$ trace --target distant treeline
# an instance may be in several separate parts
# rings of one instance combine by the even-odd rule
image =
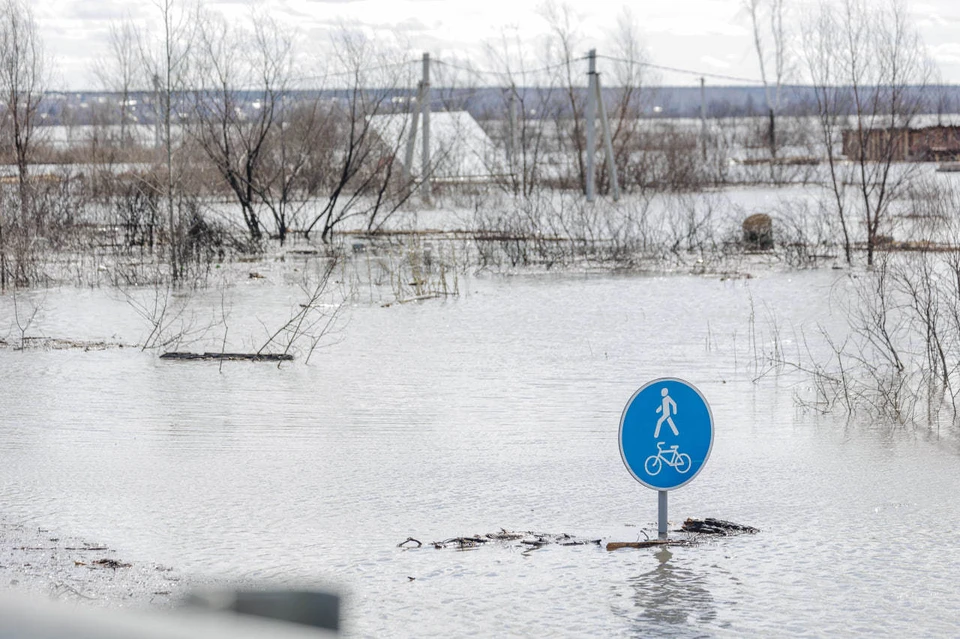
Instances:
[[[41,103],[44,125],[77,125],[104,124],[104,113],[117,113],[113,106],[121,99],[118,93],[90,91],[78,92],[47,92]],[[693,118],[701,115],[701,91],[699,87],[656,86],[643,88],[635,97],[637,111],[644,117]],[[433,100],[435,109],[467,110],[476,120],[507,118],[504,89],[497,87],[465,87],[451,88],[435,87]],[[710,118],[743,117],[766,115],[766,105],[763,87],[713,86],[707,85],[704,91],[706,116]],[[931,114],[960,114],[960,85],[928,85],[908,88],[923,106],[921,112]],[[571,117],[570,96],[556,88],[524,87],[517,92],[531,103],[549,104],[542,114],[530,113],[531,117]],[[783,86],[782,103],[778,115],[795,116],[815,116],[818,112],[814,88],[810,86]],[[130,92],[131,110],[140,124],[153,124],[155,120],[155,93],[147,91]],[[328,89],[324,90],[295,90],[284,93],[289,104],[318,97],[323,100],[348,103],[351,90]],[[386,90],[395,111],[406,111],[408,102],[415,90]],[[237,93],[245,108],[252,110],[263,94],[255,91]],[[613,104],[618,100],[621,88],[604,88],[606,104]],[[585,101],[586,91],[584,87],[573,90],[580,94],[577,99]],[[846,116],[856,113],[852,101],[847,101],[849,108]],[[189,92],[184,92],[183,101],[189,101]]]

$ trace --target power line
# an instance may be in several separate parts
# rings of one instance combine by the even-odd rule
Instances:
[[[597,57],[628,64],[635,64],[639,66],[671,72],[692,75],[698,77],[702,77],[726,80],[751,84],[765,84],[762,80],[741,77],[686,69],[661,65],[611,56],[598,54]]]
[[[468,73],[480,78],[495,78],[504,82],[512,77],[523,77],[552,71],[566,67],[574,63],[587,60],[589,56],[582,56],[550,65],[532,69],[521,69],[514,71],[492,71],[432,58],[430,59],[437,64]],[[598,54],[597,58],[670,72],[751,84],[765,84],[761,80],[673,67],[606,55]],[[357,68],[352,70],[305,76],[296,76],[289,79],[301,81],[323,80],[355,76],[359,74],[385,70],[412,65],[419,65],[422,60],[416,59],[374,66]]]
[[[472,74],[480,77],[487,76],[498,76],[502,75],[497,72],[483,70],[451,63],[444,60],[431,58],[431,62],[435,62],[435,63]]]
[[[701,77],[751,84],[762,85],[764,81],[751,78],[680,68],[605,55],[597,55],[598,58],[629,64],[635,64],[646,68]],[[503,72],[484,70],[452,63],[444,60],[434,60],[439,64],[463,71],[479,77],[492,77],[503,79],[518,75],[522,76],[543,73],[565,67],[572,63],[587,60],[588,56],[584,56],[563,62],[534,69],[522,69],[515,72]]]
[[[409,60],[405,61],[369,67],[363,67],[348,71],[337,72],[307,76],[297,76],[292,79],[301,80],[324,80],[329,78],[346,77],[354,76],[361,73],[385,70],[413,64],[418,64],[420,60]]]
[[[586,56],[578,58],[572,59],[551,65],[533,69],[520,69],[515,72],[503,71],[492,71],[463,66],[438,59],[432,61],[445,66],[473,74],[479,77],[495,77],[499,79],[503,79],[517,75],[526,76],[551,71],[565,67],[575,62],[586,60]]]

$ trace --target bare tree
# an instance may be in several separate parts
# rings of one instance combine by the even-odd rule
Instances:
[[[550,34],[548,45],[548,59],[552,64],[556,63],[556,79],[565,90],[572,122],[572,134],[569,138],[573,143],[579,178],[580,190],[586,191],[584,94],[575,78],[579,78],[579,70],[575,68],[575,63],[580,59],[576,57],[576,50],[580,44],[580,36],[575,26],[577,18],[569,4],[557,4],[553,0],[549,0],[541,9],[542,17],[547,21]],[[563,143],[568,137],[560,132],[564,125],[563,110],[556,110],[555,117],[558,129],[558,140],[561,145],[560,151],[564,152]]]
[[[182,6],[175,0],[153,0],[162,21],[159,34],[137,33],[138,47],[144,70],[153,83],[156,91],[155,116],[161,124],[163,155],[166,176],[165,193],[170,251],[171,278],[176,282],[183,275],[181,261],[178,254],[179,240],[178,222],[176,212],[176,199],[179,176],[175,173],[174,161],[173,122],[176,117],[179,125],[181,105],[174,103],[182,94],[189,71],[190,48],[194,38],[199,7]]]
[[[908,131],[923,106],[923,89],[931,76],[931,66],[918,33],[910,23],[905,8],[898,0],[889,0],[879,7],[861,0],[844,0],[839,17],[833,5],[821,4],[819,11],[804,29],[806,63],[815,89],[820,124],[829,166],[829,183],[844,236],[844,248],[847,261],[851,262],[851,220],[853,215],[860,214],[866,234],[867,264],[873,264],[875,252],[888,220],[891,205],[915,175],[918,165],[911,163]],[[834,148],[839,140],[852,165],[840,164]],[[852,202],[847,194],[848,184],[856,193]]]
[[[259,211],[261,201],[258,192],[261,170],[271,135],[281,124],[281,100],[289,72],[292,43],[267,16],[258,16],[256,35],[230,23],[218,15],[205,13],[199,23],[194,65],[193,136],[228,186],[240,208],[251,240],[258,243],[263,232]],[[287,233],[287,220],[281,215],[277,220],[277,233],[282,243]]]
[[[776,119],[781,107],[782,86],[788,71],[788,49],[787,44],[788,34],[785,27],[786,0],[744,0],[745,7],[750,15],[755,47],[769,116],[768,141],[771,157],[777,157]],[[765,18],[768,25],[766,34],[763,24]]]
[[[362,33],[343,27],[334,36],[334,50],[340,76],[346,79],[342,97],[334,108],[332,125],[326,132],[331,136],[324,140],[327,150],[313,159],[327,170],[311,171],[320,182],[312,188],[326,191],[327,195],[304,229],[307,238],[318,227],[322,241],[329,242],[335,229],[349,218],[362,217],[367,219],[369,229],[374,227],[373,221],[385,206],[391,213],[411,195],[410,184],[401,184],[397,190],[398,195],[390,204],[386,200],[401,141],[399,135],[392,139],[384,139],[374,125],[378,115],[391,115],[391,98],[404,86],[409,86],[409,65],[402,61],[402,52],[393,51],[372,41]],[[422,180],[433,167],[423,167]],[[401,114],[393,113],[392,117],[400,118]]]
[[[21,233],[29,233],[31,208],[28,173],[33,145],[37,115],[48,72],[44,49],[30,5],[22,0],[1,0],[0,5],[0,98],[5,104],[0,132],[4,146],[12,152],[18,173],[19,219],[18,223]],[[0,288],[5,288],[8,276],[7,251],[7,238],[3,231],[4,221],[0,218]],[[23,261],[17,260],[15,280],[24,284]]]
[[[627,180],[631,174],[636,174],[635,158],[641,139],[641,121],[640,116],[643,104],[650,92],[649,86],[651,79],[647,70],[649,55],[640,38],[637,22],[629,8],[625,7],[618,17],[616,29],[613,34],[613,72],[614,84],[617,88],[616,98],[612,105],[612,128],[611,139],[614,149],[614,160],[621,180]],[[598,186],[602,189],[609,189],[609,168],[604,161],[598,179]]]
[[[546,132],[543,122],[557,89],[553,74],[547,77],[546,83],[537,81],[533,61],[527,58],[518,32],[511,34],[504,30],[498,42],[486,44],[486,53],[504,88],[502,93],[503,105],[508,115],[506,127],[499,132],[507,153],[509,188],[513,193],[529,196],[541,186],[543,163],[546,153]],[[510,128],[511,121],[514,129]]]
[[[845,259],[848,264],[852,262],[852,245],[850,213],[847,205],[845,173],[837,147],[844,126],[849,105],[848,93],[841,84],[844,76],[841,59],[841,26],[833,12],[822,6],[813,19],[803,23],[803,37],[805,62],[814,90],[820,132],[828,167],[828,183],[831,188],[833,203],[841,229]]]
[[[128,145],[127,126],[131,119],[131,93],[143,79],[142,60],[138,50],[136,27],[129,18],[110,24],[108,37],[109,53],[108,57],[100,59],[95,63],[94,72],[104,89],[116,93],[118,101],[118,116],[120,128],[119,142],[121,146]]]
[[[304,95],[294,100],[289,98],[294,62],[293,36],[271,19],[260,15],[255,21],[254,44],[257,55],[255,68],[260,81],[258,87],[260,110],[275,109],[280,119],[270,129],[261,170],[253,184],[254,190],[265,208],[270,212],[278,238],[283,243],[291,225],[308,201],[315,196],[315,183],[305,175],[311,153],[329,127],[329,113],[321,108],[319,95]]]

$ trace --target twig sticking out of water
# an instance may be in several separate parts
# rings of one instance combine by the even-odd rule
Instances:
[[[398,544],[397,547],[402,548],[408,543],[415,543],[418,545],[415,547],[419,548],[423,546],[422,542],[409,536],[406,540]]]

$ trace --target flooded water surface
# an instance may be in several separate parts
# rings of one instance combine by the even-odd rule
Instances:
[[[347,631],[358,636],[461,636],[958,635],[956,566],[960,564],[957,448],[955,437],[816,414],[797,405],[809,390],[802,375],[765,373],[756,357],[777,343],[785,350],[816,344],[817,323],[833,330],[843,326],[830,301],[845,278],[827,270],[730,280],[687,276],[526,276],[465,279],[456,298],[399,305],[352,303],[334,335],[303,365],[163,361],[136,348],[0,351],[0,499],[5,517],[93,537],[117,548],[125,559],[166,563],[187,572],[255,583],[324,584],[345,593]],[[655,529],[657,495],[630,478],[619,457],[617,435],[623,405],[641,384],[660,376],[678,376],[696,384],[712,406],[717,436],[710,459],[694,482],[670,494],[670,521],[711,516],[756,526],[763,532],[666,550],[606,550],[599,546],[547,547],[529,553],[514,544],[494,544],[468,551],[397,548],[409,536],[425,542],[501,530],[533,530],[614,541],[635,541]],[[38,309],[31,335],[134,344],[148,331],[123,297],[102,290],[56,289],[20,298]],[[194,303],[201,309],[229,308],[231,339],[253,343],[252,330],[286,313],[298,291],[248,281],[222,293],[200,293]],[[0,330],[9,342],[19,336],[9,296],[0,304]]]

